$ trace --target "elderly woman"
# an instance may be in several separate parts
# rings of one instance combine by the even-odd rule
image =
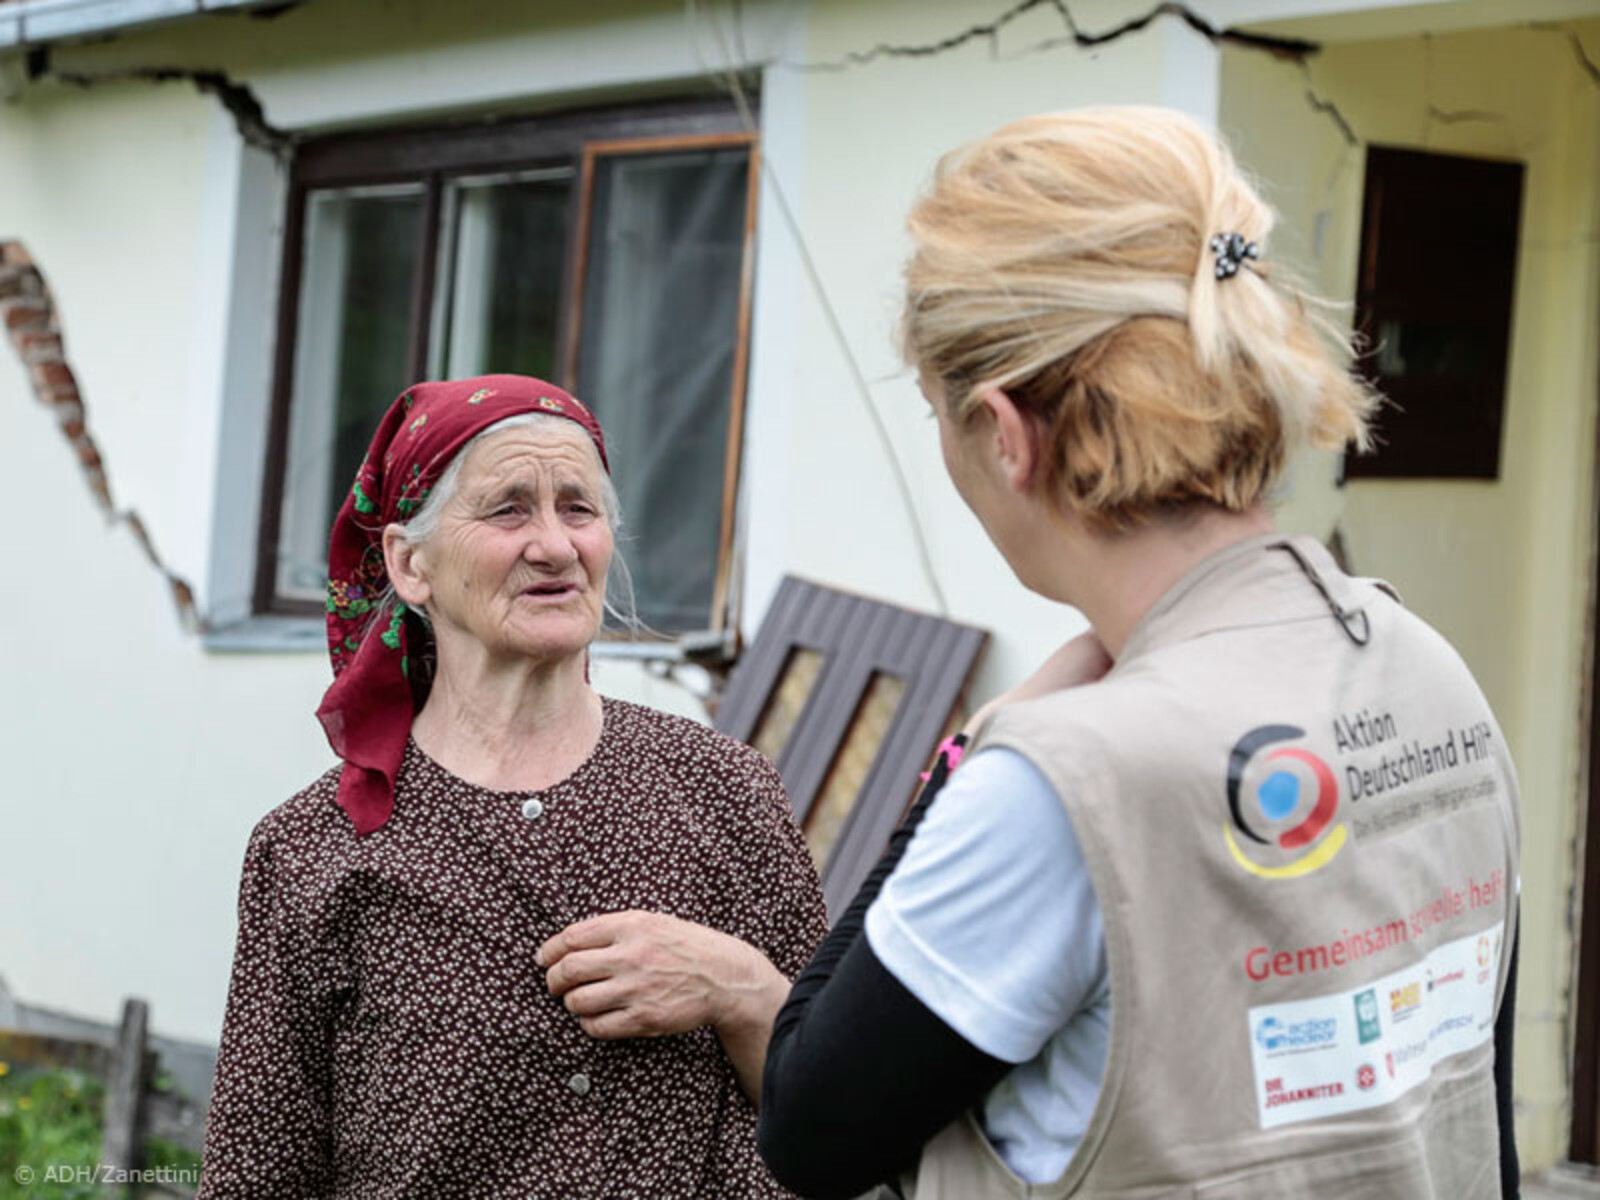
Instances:
[[[1493,1032],[1508,1013],[1519,829],[1515,773],[1490,709],[1461,659],[1384,585],[1347,576],[1318,542],[1275,532],[1265,501],[1295,448],[1362,442],[1372,400],[1281,278],[1264,244],[1273,216],[1212,135],[1179,113],[1107,108],[1023,120],[948,158],[913,215],[904,343],[936,417],[947,472],[1022,585],[1083,613],[1092,629],[972,724],[973,752],[941,788],[929,787],[867,886],[796,984],[769,1044],[760,1145],[780,1178],[810,1197],[847,1196],[894,1174],[914,1200],[1198,1197],[1485,1200],[1502,1194],[1496,1141],[1507,1143],[1509,1052]]]
[[[770,1021],[826,925],[817,880],[775,771],[758,753],[686,720],[596,695],[587,681],[587,650],[601,626],[618,516],[600,426],[571,395],[532,378],[495,376],[412,387],[386,414],[332,532],[328,628],[335,679],[318,713],[341,764],[262,820],[251,837],[242,874],[239,935],[206,1141],[201,1197],[421,1197],[783,1197],[754,1151],[755,1097]]]

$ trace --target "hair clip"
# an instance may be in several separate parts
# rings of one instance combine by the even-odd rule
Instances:
[[[1258,259],[1260,251],[1258,243],[1246,240],[1243,235],[1237,232],[1214,235],[1209,242],[1209,248],[1217,257],[1215,275],[1218,280],[1224,280],[1237,274],[1245,259]]]

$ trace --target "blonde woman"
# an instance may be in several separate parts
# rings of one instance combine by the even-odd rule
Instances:
[[[807,1197],[849,1196],[893,1176],[915,1200],[1088,1196],[1489,1198],[1516,1184],[1504,1106],[1510,1001],[1520,820],[1514,769],[1486,700],[1457,654],[1382,583],[1348,577],[1318,542],[1276,533],[1266,501],[1296,448],[1362,446],[1374,397],[1347,372],[1343,351],[1281,277],[1266,243],[1273,215],[1212,135],[1182,115],[1158,109],[1099,109],[1023,120],[947,157],[913,215],[903,344],[937,419],[948,474],[1024,587],[1083,612],[1093,628],[973,722],[966,763],[951,749],[879,868],[794,988],[768,1047],[759,1139],[776,1176]]]

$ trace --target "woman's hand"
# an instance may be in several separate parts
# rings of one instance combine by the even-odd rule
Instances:
[[[1094,633],[1090,630],[1070,640],[1057,650],[1032,674],[1017,685],[981,706],[967,722],[964,731],[970,740],[994,711],[1000,706],[1033,698],[1099,680],[1111,669],[1113,661]]]
[[[604,1040],[677,1034],[709,1025],[716,1030],[748,1096],[757,1101],[766,1046],[774,1019],[789,991],[790,983],[755,947],[723,932],[664,914],[641,911],[608,914],[575,923],[546,941],[537,952],[537,962],[546,969],[548,989],[575,1015],[586,1034]]]

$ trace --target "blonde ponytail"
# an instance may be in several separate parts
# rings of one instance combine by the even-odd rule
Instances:
[[[916,248],[908,267],[902,339],[908,361],[943,383],[952,417],[967,420],[983,387],[998,386],[1049,426],[1054,441],[1046,480],[1069,508],[1102,525],[1123,528],[1159,510],[1199,499],[1239,511],[1258,502],[1279,476],[1288,453],[1303,443],[1331,449],[1366,442],[1366,421],[1377,398],[1348,372],[1349,346],[1272,261],[1267,244],[1275,216],[1214,137],[1184,115],[1162,108],[1091,109],[1024,119],[946,157],[908,221]],[[1218,279],[1211,237],[1236,233],[1262,250],[1229,278]]]

